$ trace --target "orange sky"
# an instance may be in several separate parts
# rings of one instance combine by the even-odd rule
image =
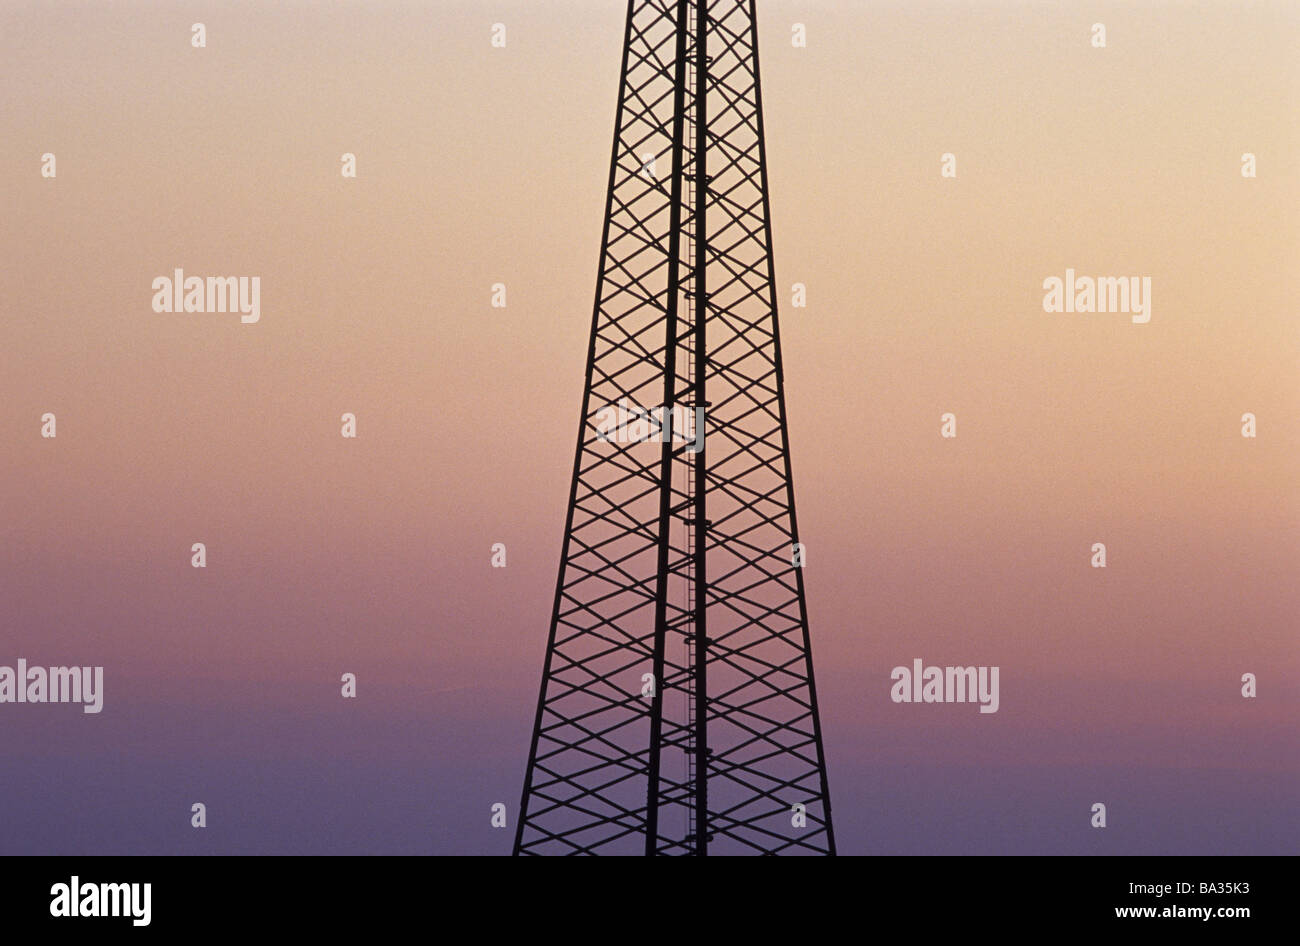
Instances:
[[[0,188],[5,216],[0,277],[0,563],[9,611],[0,652],[37,659],[42,649],[105,662],[161,700],[184,693],[190,673],[244,686],[285,677],[297,685],[358,663],[398,706],[422,707],[428,684],[499,686],[511,695],[484,710],[520,769],[542,655],[561,538],[596,266],[624,12],[619,1],[426,4],[39,4],[0,8]],[[962,760],[961,732],[1001,760],[1189,759],[1170,713],[1207,732],[1201,762],[1295,773],[1300,545],[1300,349],[1294,288],[1300,265],[1300,140],[1296,127],[1300,9],[1289,3],[1134,6],[777,1],[760,4],[761,61],[789,426],[816,664],[831,759],[864,758],[886,738]],[[888,701],[889,668],[913,660],[1002,665],[1002,710],[943,732]],[[151,280],[179,266],[194,275],[260,275],[263,317],[153,313]],[[1153,317],[1044,313],[1042,280],[1077,273],[1152,277]],[[1236,680],[1248,669],[1261,675],[1259,707],[1243,707]],[[206,540],[211,566],[196,587],[187,549]],[[42,412],[58,413],[58,440],[39,439]],[[508,543],[509,568],[489,568],[489,546]],[[342,412],[357,413],[359,439],[339,438]],[[508,24],[507,49],[489,47],[491,22]],[[958,415],[957,440],[938,437],[944,411]],[[189,24],[207,24],[207,49],[189,47]],[[340,178],[341,153],[357,154],[359,178]],[[1109,548],[1105,572],[1087,567],[1096,541]],[[42,153],[57,154],[57,180],[39,177]],[[1239,436],[1244,411],[1258,415],[1258,439]],[[792,283],[807,284],[808,308],[789,307]],[[1258,155],[1258,179],[1240,177],[1244,151]],[[939,177],[942,153],[957,155],[958,178]],[[808,25],[808,48],[789,45],[794,21]],[[494,282],[508,284],[507,308],[489,307]],[[1108,27],[1104,51],[1088,44],[1095,21]]]

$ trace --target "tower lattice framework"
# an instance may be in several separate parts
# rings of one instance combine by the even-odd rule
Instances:
[[[629,0],[609,183],[577,448],[543,677],[514,846],[515,854],[618,853],[629,854],[836,853],[816,696],[790,467],[771,240],[754,0]]]

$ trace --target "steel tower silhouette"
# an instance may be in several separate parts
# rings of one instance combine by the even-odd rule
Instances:
[[[629,0],[605,218],[575,462],[541,689],[514,843],[514,854],[613,854],[836,853],[816,696],[791,477],[770,228],[754,0]]]

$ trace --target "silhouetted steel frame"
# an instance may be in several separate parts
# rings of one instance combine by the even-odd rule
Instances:
[[[657,854],[659,831],[659,791],[663,737],[663,703],[666,684],[664,669],[665,659],[670,554],[672,550],[670,531],[674,506],[671,484],[674,452],[671,413],[666,412],[660,463],[660,498],[655,618],[652,670],[654,686],[651,702],[645,852],[647,856]],[[681,296],[681,270],[682,190],[685,161],[684,152],[687,52],[687,31],[684,27],[689,0],[677,0],[674,94],[670,195],[670,221],[666,310],[666,342],[664,360],[662,405],[670,406],[676,403],[676,368],[678,307]]]
[[[565,566],[570,560],[570,548],[586,431],[586,420],[589,414],[604,278],[603,270],[598,273],[587,357],[573,474],[567,510],[562,549],[536,716],[517,821],[514,855],[522,854],[523,834],[526,823],[528,796],[533,784],[547,696],[547,683],[550,679],[564,588]],[[618,170],[619,147],[621,143],[629,77],[628,66],[633,31],[636,0],[628,0],[614,135],[611,150],[610,169],[602,231],[600,260],[608,253]],[[635,822],[627,827],[629,832],[643,830],[643,824],[634,811],[614,805]],[[623,779],[641,776],[640,767],[632,767]],[[599,822],[618,821],[615,817],[591,814]],[[618,566],[599,555],[611,568]],[[591,850],[585,846],[576,846],[576,851]],[[553,833],[534,825],[547,836]],[[644,111],[648,111],[654,106],[652,102]]]
[[[658,818],[661,796],[669,797],[661,787],[660,752],[665,744],[663,707],[665,650],[669,622],[667,616],[667,588],[673,548],[668,528],[675,512],[671,476],[674,451],[670,414],[663,419],[666,429],[659,461],[660,510],[658,520],[658,571],[654,594],[655,610],[652,658],[655,684],[650,713],[649,768],[637,764],[637,752],[622,751],[622,756],[602,757],[589,769],[558,778],[567,781],[582,774],[612,766],[624,768],[623,773],[600,787],[607,788],[630,779],[648,776],[645,809],[628,808],[602,796],[601,802],[617,810],[614,815],[603,814],[569,802],[559,802],[532,815],[547,813],[561,806],[588,814],[592,820],[571,831],[553,832],[528,819],[529,793],[547,798],[534,784],[538,760],[537,756],[547,705],[547,683],[551,680],[557,635],[566,585],[566,568],[578,568],[571,559],[574,517],[583,470],[582,465],[592,391],[606,271],[603,264],[597,282],[579,427],[560,564],[538,704],[517,823],[514,854],[524,853],[523,836],[526,825],[543,835],[543,840],[560,840],[572,848],[572,853],[590,853],[597,847],[626,834],[644,833],[646,854],[656,854],[675,847],[688,847],[688,853],[705,856],[714,826],[740,842],[757,847],[750,839],[729,833],[728,829],[742,827],[771,837],[777,846],[767,854],[790,847],[809,846],[751,823],[768,815],[758,814],[741,820],[730,816],[728,811],[712,812],[708,811],[708,782],[711,775],[728,775],[758,796],[775,798],[773,790],[745,779],[741,770],[752,767],[756,759],[726,767],[711,764],[706,734],[711,703],[715,715],[725,715],[731,724],[754,733],[750,743],[769,738],[776,730],[800,734],[797,725],[805,716],[792,721],[774,720],[752,711],[747,714],[774,728],[762,733],[738,721],[749,704],[732,705],[726,701],[730,694],[708,695],[706,673],[709,660],[722,660],[754,646],[754,641],[739,650],[707,637],[708,585],[705,567],[711,536],[706,518],[708,493],[721,489],[750,490],[738,481],[746,471],[725,478],[710,470],[703,451],[695,455],[694,466],[694,564],[695,587],[693,620],[694,652],[692,671],[695,675],[694,785],[684,786],[669,782],[669,791],[676,787],[689,788],[695,815],[695,837],[678,842],[659,837]],[[629,87],[629,58],[638,5],[649,5],[655,12],[667,16],[668,4],[676,2],[676,50],[673,91],[672,167],[668,261],[668,287],[664,320],[666,335],[664,374],[664,406],[676,403],[677,304],[681,294],[681,194],[687,150],[683,138],[686,86],[688,0],[664,0],[660,6],[651,0],[628,0],[617,112],[602,235],[600,260],[612,259],[628,279],[642,289],[639,279],[610,254],[610,230],[613,222],[619,167],[620,145],[623,141]],[[710,139],[706,108],[709,89],[730,75],[715,79],[710,75],[709,34],[719,36],[730,46],[741,43],[741,36],[728,30],[709,15],[710,0],[697,0],[694,53],[696,85],[694,101],[696,138],[693,153],[695,188],[692,222],[695,241],[695,260],[690,274],[694,304],[694,375],[691,388],[695,406],[706,406],[705,382],[708,375],[709,353],[706,347],[706,328],[710,311],[710,296],[706,283],[710,246],[705,223],[711,177],[707,174],[706,159]],[[755,7],[755,0],[748,0],[749,40],[753,66],[753,92],[755,105],[756,141],[746,149],[735,148],[743,157],[757,149],[756,172],[745,171],[734,158],[730,163],[742,176],[742,184],[756,185],[761,195],[763,240],[768,270],[768,304],[771,317],[775,375],[775,391],[750,378],[753,384],[775,398],[779,426],[759,439],[764,442],[774,433],[782,434],[781,454],[791,541],[798,544],[798,536],[788,438],[785,429],[786,416],[770,217]],[[811,646],[802,568],[796,566],[794,576],[803,645],[804,675],[808,689],[808,710],[813,728],[810,738],[794,747],[779,747],[777,751],[801,750],[810,743],[816,757],[803,760],[818,770],[827,853],[836,853],[831,808],[811,655]],[[733,492],[731,497],[762,520],[726,542],[748,546],[756,556],[771,554],[741,541],[740,535],[766,524],[779,527],[778,516],[764,514],[755,504],[767,496],[756,494],[746,503]],[[588,846],[564,837],[569,834],[603,824],[616,824],[624,830]],[[756,674],[748,669],[741,670],[753,680],[763,680],[775,691],[790,695],[795,686],[780,688],[766,679],[789,666],[776,665],[749,655],[749,659],[768,665],[766,672]],[[638,554],[635,550],[621,559],[610,558],[596,546],[580,541],[584,551],[597,557],[605,568],[619,573],[621,562]],[[753,209],[741,207],[741,215],[727,209],[719,194],[716,201],[751,239],[759,233],[740,217]],[[597,699],[610,699],[587,689],[597,682],[608,682],[611,674],[595,675],[593,679],[570,688],[580,690]],[[721,460],[721,465],[748,451],[756,462],[771,469],[771,464],[743,445]],[[631,118],[641,122],[662,102],[663,96],[648,103],[638,96],[643,108]],[[640,363],[656,364],[652,354],[643,348],[638,356],[623,341],[613,345],[636,357]],[[763,616],[751,619],[725,636],[733,636],[753,624],[763,628],[761,620],[779,609],[769,606]],[[564,720],[587,735],[581,742],[598,739],[603,733],[590,731],[577,719]],[[768,409],[771,401],[766,399],[731,421],[733,426],[757,411]],[[728,249],[718,249],[719,257],[748,272],[755,267],[728,256]],[[756,332],[758,323],[731,311],[727,315]],[[607,488],[644,474],[649,466],[632,470]],[[646,225],[620,200],[620,211],[627,213],[638,226]],[[583,512],[609,522],[607,513],[584,507]],[[606,314],[614,325],[631,314],[631,310],[616,317]],[[781,782],[778,787],[791,786],[805,777],[801,776]],[[627,470],[612,458],[602,458],[599,463],[612,463],[617,468]],[[596,634],[616,649],[625,645]],[[745,599],[751,606],[759,606],[733,591],[728,597]],[[723,287],[729,287],[741,278],[735,274]],[[769,575],[767,579],[780,582],[779,576]],[[622,727],[622,721],[604,732]],[[621,572],[634,585],[633,576]],[[612,619],[602,619],[601,624],[612,623]],[[625,331],[629,341],[636,337]],[[615,376],[629,369],[625,365]],[[673,724],[678,731],[686,726]],[[580,575],[568,584],[582,580]],[[638,608],[634,604],[625,614]]]

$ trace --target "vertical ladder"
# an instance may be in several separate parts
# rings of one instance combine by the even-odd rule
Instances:
[[[695,694],[694,641],[697,631],[694,556],[695,524],[693,514],[695,490],[695,454],[684,450],[682,456],[686,459],[683,508],[689,511],[684,518],[684,543],[682,547],[687,557],[686,576],[686,606],[689,617],[690,633],[684,636],[686,655],[683,665],[687,668],[687,682],[683,690],[686,701],[685,714],[686,734],[682,744],[686,757],[686,840],[692,853],[697,848],[695,808],[691,801],[695,776]],[[693,383],[696,364],[694,349],[694,320],[698,311],[694,300],[695,275],[693,270],[695,233],[694,210],[694,173],[687,174],[683,168],[685,180],[685,200],[692,224],[685,231],[685,259],[690,261],[689,289],[685,299],[685,324],[690,327],[686,334],[686,377]],[[685,116],[684,140],[694,141],[695,100],[692,95]],[[688,88],[694,89],[694,54],[688,55]],[[693,407],[693,396],[688,403]]]

